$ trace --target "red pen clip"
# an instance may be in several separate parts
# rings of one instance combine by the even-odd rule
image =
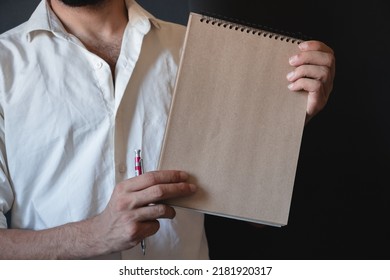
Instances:
[[[143,174],[143,161],[141,155],[141,151],[142,150],[138,149],[136,150],[135,151],[135,176],[138,176]]]
[[[143,164],[143,160],[141,156],[141,151],[140,149],[136,149],[135,152],[135,176],[139,176],[143,174],[144,173]],[[144,238],[141,242],[141,247],[143,255],[145,255],[146,251],[146,245],[145,240]]]

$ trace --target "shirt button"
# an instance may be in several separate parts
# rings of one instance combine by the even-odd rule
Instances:
[[[125,173],[126,171],[126,165],[125,164],[121,164],[119,167],[119,172],[121,173]]]
[[[100,61],[96,63],[96,69],[101,69],[103,65],[104,64]]]

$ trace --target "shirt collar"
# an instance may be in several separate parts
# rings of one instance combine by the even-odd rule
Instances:
[[[48,3],[44,0],[40,2],[40,3],[31,16],[26,25],[26,33],[30,33],[34,31],[45,30],[49,31],[51,30],[49,17],[49,7]]]
[[[49,31],[55,33],[59,33],[68,34],[58,18],[52,10],[47,0],[42,0],[36,9],[31,16],[26,25],[26,33],[29,34],[35,31]],[[151,24],[159,30],[160,26],[157,19],[152,15],[144,9],[137,3],[133,0],[125,0],[128,9],[129,23],[132,26],[139,28],[141,32],[146,33],[150,30]]]
[[[126,0],[126,5],[128,9],[128,13],[129,21],[130,24],[135,25],[139,22],[145,22],[145,20],[149,21],[155,28],[159,29],[160,25],[155,17],[140,6],[136,1],[132,0]]]

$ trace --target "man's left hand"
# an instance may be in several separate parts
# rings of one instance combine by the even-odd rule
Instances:
[[[308,103],[306,113],[306,123],[314,116],[324,108],[327,102],[333,87],[333,82],[335,74],[335,59],[333,50],[322,42],[316,41],[306,41],[299,44],[300,52],[289,59],[290,65],[296,67],[293,71],[288,74],[287,78],[290,83],[288,88],[293,91],[298,91],[303,90],[308,92]]]

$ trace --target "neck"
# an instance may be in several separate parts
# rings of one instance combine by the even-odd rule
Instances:
[[[51,0],[50,2],[53,10],[59,18],[69,33],[73,34],[82,41],[98,40],[107,41],[117,37],[121,37],[128,21],[126,5],[124,0],[117,0],[105,1],[100,4],[95,6],[73,7],[67,6],[59,0]]]
[[[124,0],[117,0],[105,1],[96,6],[76,7],[70,7],[64,4],[59,0],[51,0],[51,7],[61,21],[67,31],[77,37],[84,45],[88,49],[106,61],[110,66],[113,76],[115,75],[115,66],[120,53],[121,44],[124,31],[128,21],[127,8]]]

